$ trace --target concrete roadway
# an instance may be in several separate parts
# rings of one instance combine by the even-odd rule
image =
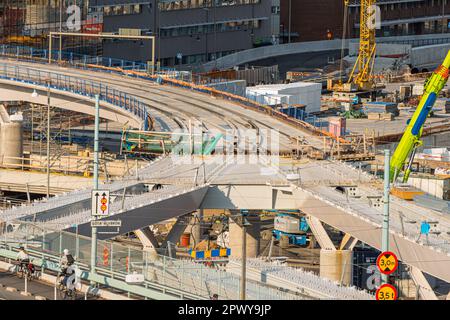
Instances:
[[[289,137],[303,136],[308,138],[308,142],[316,147],[320,148],[324,145],[322,140],[305,131],[282,122],[265,114],[244,108],[233,102],[213,98],[207,95],[192,91],[167,85],[162,86],[146,80],[107,73],[68,68],[62,68],[55,65],[47,65],[0,59],[2,62],[39,69],[43,71],[50,71],[58,73],[101,82],[113,89],[118,89],[133,95],[150,105],[150,113],[164,121],[171,130],[175,130],[181,124],[187,128],[189,119],[196,119],[204,123],[205,127],[225,133],[226,128],[233,130],[255,128],[270,130],[274,129],[280,132],[280,149],[289,150],[292,146]],[[165,124],[160,130],[167,129]],[[178,120],[178,124],[173,120]]]

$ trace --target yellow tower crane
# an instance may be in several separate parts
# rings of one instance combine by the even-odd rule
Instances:
[[[337,84],[333,87],[333,91],[342,91],[346,92],[355,91],[370,91],[374,89],[373,73],[376,49],[375,32],[375,8],[376,0],[360,0],[360,39],[358,57],[349,76],[347,83],[343,84],[341,83]],[[344,12],[344,21],[346,21],[348,12],[349,0],[344,0],[345,9]],[[346,28],[346,23],[344,23],[344,28]]]

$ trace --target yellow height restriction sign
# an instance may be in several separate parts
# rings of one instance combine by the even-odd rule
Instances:
[[[397,298],[397,290],[393,285],[387,284],[383,284],[376,292],[376,300],[396,300]]]
[[[376,264],[380,272],[387,275],[391,274],[397,269],[398,265],[398,260],[396,256],[393,252],[387,251],[382,253],[378,256]]]

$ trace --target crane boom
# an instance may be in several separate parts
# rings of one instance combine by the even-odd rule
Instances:
[[[409,154],[410,158],[407,168],[404,173],[403,182],[407,182],[411,169],[412,162],[414,157],[416,148],[422,144],[421,139],[424,124],[439,94],[447,82],[449,77],[450,59],[450,50],[449,50],[445,59],[442,63],[425,82],[424,92],[420,101],[412,117],[409,121],[406,129],[391,159],[390,166],[390,180],[394,182],[402,169]]]

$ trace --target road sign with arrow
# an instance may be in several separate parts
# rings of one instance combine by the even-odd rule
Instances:
[[[91,211],[92,216],[109,216],[110,200],[110,191],[108,190],[92,190],[92,213]]]

